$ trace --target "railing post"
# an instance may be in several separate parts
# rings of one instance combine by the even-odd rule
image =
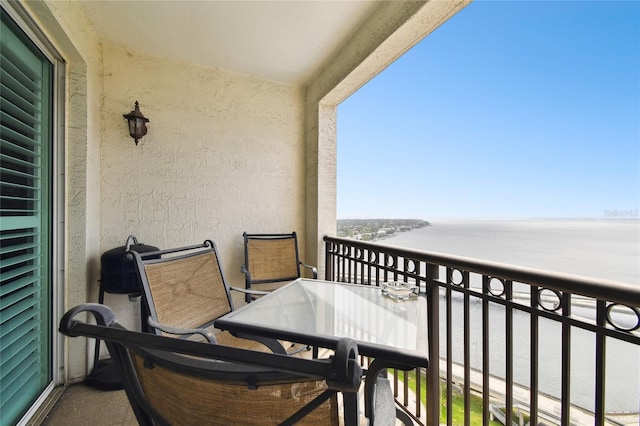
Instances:
[[[440,417],[440,390],[439,367],[440,353],[439,346],[439,286],[436,280],[438,276],[438,265],[427,264],[426,279],[426,288],[428,320],[429,364],[427,370],[426,384],[427,388],[426,396],[427,412],[426,414],[427,426],[438,426]]]
[[[330,246],[334,243],[328,242],[325,236],[324,240],[325,244],[324,243],[325,249],[325,280],[333,280],[333,267],[334,259],[330,252]]]

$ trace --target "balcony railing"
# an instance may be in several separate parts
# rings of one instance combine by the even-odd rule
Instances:
[[[464,425],[479,424],[478,415],[485,426],[494,417],[511,426],[526,417],[527,424],[592,425],[618,424],[616,415],[637,421],[640,380],[640,288],[612,281],[599,280],[430,252],[412,250],[340,238],[325,237],[326,279],[368,285],[377,285],[389,281],[402,281],[417,284],[426,295],[428,306],[427,330],[430,366],[426,372],[416,371],[415,385],[409,385],[406,375],[394,374],[394,392],[398,404],[421,424],[436,425],[440,424],[440,404],[446,404],[446,424],[453,424],[454,395],[461,395]],[[472,408],[473,398],[479,398],[481,408]]]

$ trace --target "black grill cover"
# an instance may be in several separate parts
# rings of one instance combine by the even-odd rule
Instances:
[[[109,293],[126,294],[139,293],[142,291],[142,287],[134,260],[127,259],[126,253],[130,250],[134,250],[140,253],[160,250],[156,247],[142,244],[139,244],[135,236],[129,236],[125,245],[111,249],[103,253],[101,257],[101,286],[104,291]]]

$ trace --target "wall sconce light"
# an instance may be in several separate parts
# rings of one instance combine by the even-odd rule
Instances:
[[[130,136],[135,139],[135,144],[138,145],[138,140],[147,134],[147,130],[146,123],[150,121],[140,112],[139,107],[138,100],[135,103],[135,109],[128,114],[123,114],[123,117],[128,120],[129,130]]]

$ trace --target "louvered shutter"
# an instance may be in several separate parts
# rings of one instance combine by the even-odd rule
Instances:
[[[51,365],[51,204],[51,146],[52,80],[53,66],[12,20],[3,9],[0,41],[0,298],[0,424],[5,425],[16,423],[52,380]]]

